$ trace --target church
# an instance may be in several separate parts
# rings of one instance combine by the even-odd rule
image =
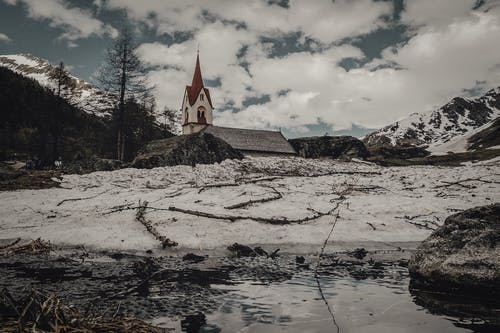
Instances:
[[[296,155],[296,151],[282,134],[280,131],[257,130],[223,127],[213,125],[213,106],[209,90],[204,86],[198,53],[196,61],[195,69],[191,85],[185,88],[181,111],[182,113],[182,134],[184,135],[201,132],[209,133],[223,140],[235,149],[240,151],[245,155]]]

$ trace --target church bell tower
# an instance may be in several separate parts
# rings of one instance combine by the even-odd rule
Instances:
[[[199,58],[199,53],[198,51],[195,68],[192,82],[190,86],[186,86],[182,104],[182,134],[189,134],[198,132],[209,125],[212,125],[213,117],[213,108],[210,96],[209,90],[204,87]]]

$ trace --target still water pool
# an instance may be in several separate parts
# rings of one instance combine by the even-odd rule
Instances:
[[[500,305],[489,304],[483,300],[477,301],[451,297],[441,294],[409,291],[409,278],[407,269],[395,263],[384,263],[383,267],[374,269],[368,264],[339,267],[325,265],[316,279],[313,270],[299,270],[288,280],[277,282],[260,282],[247,279],[236,281],[236,285],[215,285],[211,287],[225,291],[213,299],[219,306],[209,313],[194,313],[179,320],[172,318],[156,318],[153,322],[177,331],[194,332],[359,332],[375,333],[396,332],[416,333],[427,332],[500,332]]]
[[[17,299],[27,296],[32,288],[57,295],[63,303],[85,312],[116,317],[137,317],[171,332],[369,332],[377,333],[396,332],[416,333],[425,332],[500,332],[500,302],[489,303],[484,300],[474,300],[409,290],[410,280],[407,267],[409,253],[401,251],[371,251],[362,259],[356,259],[351,254],[331,253],[318,259],[314,254],[298,257],[294,254],[283,254],[275,258],[262,257],[240,258],[223,253],[206,253],[191,260],[183,254],[145,257],[120,253],[90,254],[83,261],[79,253],[62,253],[47,255],[17,255],[0,257],[0,290],[4,288]],[[0,312],[0,333],[2,324],[2,316]]]

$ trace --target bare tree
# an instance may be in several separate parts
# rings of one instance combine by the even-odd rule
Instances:
[[[105,63],[101,68],[99,72],[98,79],[104,89],[112,93],[116,96],[117,114],[116,112],[117,130],[117,159],[123,161],[125,152],[125,133],[126,103],[129,99],[141,100],[153,89],[148,84],[145,76],[146,72],[145,68],[138,57],[135,52],[137,48],[129,29],[125,28],[121,32],[119,36],[111,47],[107,51],[107,55]]]
[[[72,79],[63,62],[60,62],[58,66],[49,74],[49,78],[54,82],[56,87],[54,92],[57,97],[68,98],[75,88],[75,83],[74,79]]]
[[[168,131],[169,132],[175,134],[178,132],[177,128],[180,121],[180,112],[176,111],[177,110],[169,109],[166,105],[163,110],[162,114],[164,117],[164,124],[165,132],[166,136]]]

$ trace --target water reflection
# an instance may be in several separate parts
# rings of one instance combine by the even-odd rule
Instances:
[[[423,295],[410,295],[408,288],[409,279],[405,268],[393,270],[390,268],[383,277],[359,280],[351,276],[343,277],[327,275],[320,276],[320,282],[326,299],[332,307],[341,332],[415,332],[500,332],[498,321],[499,313],[490,308],[476,304],[462,304],[458,307],[445,298],[441,302]],[[313,275],[309,272],[302,272],[287,281],[268,284],[255,284],[244,281],[224,295],[223,303],[218,312],[207,314],[207,322],[214,323],[224,332],[335,332],[336,328],[332,322],[330,314],[319,292]],[[482,316],[473,315],[477,310]],[[489,313],[488,318],[483,315]]]
[[[410,290],[415,304],[423,307],[429,311],[432,315],[444,316],[448,317],[457,327],[466,329],[479,333],[500,332],[500,304],[482,299],[476,299],[453,296],[444,293],[430,292],[415,290]]]

